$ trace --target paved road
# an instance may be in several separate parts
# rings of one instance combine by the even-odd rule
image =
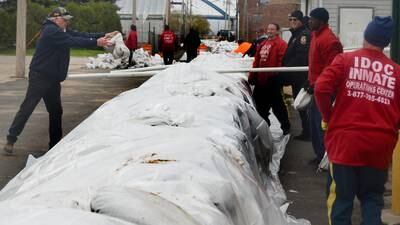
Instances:
[[[91,114],[96,109],[105,102],[124,91],[137,87],[143,83],[146,79],[142,78],[130,79],[125,78],[117,79],[103,79],[90,78],[78,80],[68,80],[62,83],[62,99],[64,111],[63,120],[63,130],[65,135]],[[25,166],[26,161],[28,154],[39,156],[46,153],[48,144],[48,115],[42,100],[28,122],[24,130],[15,146],[16,150],[15,156],[9,157],[0,154],[0,189]],[[6,141],[7,131],[17,110],[23,99],[26,91],[27,83],[27,79],[17,79],[13,77],[15,72],[15,57],[9,56],[0,56],[0,146],[2,148]],[[73,58],[71,60],[70,72],[87,72],[80,67],[88,60],[85,58]],[[28,56],[27,65],[31,59]]]

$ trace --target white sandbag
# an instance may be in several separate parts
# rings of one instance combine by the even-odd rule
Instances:
[[[113,46],[112,50],[112,54],[115,60],[116,59],[121,59],[122,61],[126,61],[129,59],[130,51],[126,46],[123,40],[122,34],[121,33],[117,33],[116,35],[112,37],[109,41]]]
[[[22,206],[14,207],[9,205],[11,204],[6,205],[3,203],[0,207],[0,224],[6,224],[21,225],[25,224],[34,225],[140,225],[138,224],[132,223],[115,218],[104,215],[96,214],[79,210],[64,208],[60,208],[56,209],[41,207],[30,207]]]
[[[181,209],[202,225],[305,225],[309,223],[291,218],[271,196],[279,196],[275,191],[271,195],[271,187],[268,182],[278,184],[280,180],[272,181],[267,175],[270,162],[277,147],[265,122],[256,112],[248,87],[245,74],[219,74],[208,69],[241,68],[242,62],[232,60],[225,54],[220,55],[200,56],[195,62],[188,64],[176,64],[152,77],[137,89],[125,92],[104,104],[60,141],[56,146],[30,166],[24,169],[6,185],[0,193],[0,199],[4,204],[30,208],[40,207],[56,209],[69,208],[79,212],[83,211],[90,212],[90,204],[95,199],[101,199],[99,190],[105,186],[119,186],[128,189],[132,188],[150,193],[154,193]],[[132,221],[140,221],[142,215],[131,213]],[[149,197],[135,192],[138,197],[135,201],[141,201]],[[29,225],[28,220],[20,223],[7,223],[7,225]],[[0,214],[5,222],[8,216],[0,208]],[[129,203],[121,200],[125,208],[130,208]],[[127,215],[122,209],[114,214]],[[154,215],[161,214],[157,211],[164,212],[162,208],[154,211]],[[61,222],[64,215],[57,214]],[[160,222],[165,217],[159,215]],[[149,204],[149,208],[158,208]]]
[[[194,219],[194,218],[177,205],[163,198],[155,193],[146,192],[137,189],[117,186],[108,186],[99,189],[92,199],[91,204],[92,211],[102,214],[122,219],[124,220],[142,225],[200,225]]]
[[[303,88],[302,87],[296,98],[295,99],[294,104],[294,108],[297,110],[305,110],[310,103],[312,99],[312,95],[311,95]]]
[[[327,153],[325,152],[324,156],[320,163],[319,162],[318,171],[327,170],[329,169],[329,164],[330,164]]]

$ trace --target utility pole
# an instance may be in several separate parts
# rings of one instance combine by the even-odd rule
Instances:
[[[132,24],[135,25],[136,25],[136,19],[137,15],[136,14],[136,0],[132,0]]]
[[[393,34],[391,45],[391,58],[399,64],[400,64],[400,52],[399,54],[400,48],[400,2],[399,0],[392,0],[392,17],[394,21],[395,25],[394,36]]]
[[[247,0],[244,0],[244,7],[243,16],[244,22],[243,20],[244,26],[245,40],[248,40],[249,39],[249,35],[248,24],[249,26],[248,19],[248,4]]]
[[[16,77],[20,78],[24,78],[25,76],[25,68],[26,46],[26,22],[27,8],[27,4],[26,0],[18,0],[17,3],[17,23],[16,44]]]

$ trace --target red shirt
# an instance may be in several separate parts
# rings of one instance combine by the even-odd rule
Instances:
[[[162,51],[174,51],[175,49],[176,36],[175,35],[172,31],[168,30],[166,30],[161,34],[160,39],[161,47]]]
[[[127,40],[125,41],[125,45],[131,50],[136,50],[138,46],[137,43],[137,32],[135,31],[131,31],[128,36]]]
[[[400,82],[400,66],[394,63],[381,52],[369,49],[362,49],[357,51],[338,55],[329,67],[324,70],[318,79],[315,86],[315,95],[318,106],[322,114],[323,120],[328,122],[328,128],[325,135],[325,143],[329,160],[335,163],[353,166],[368,166],[380,169],[387,169],[391,160],[393,151],[397,141],[400,122]],[[332,107],[331,100],[332,95],[336,95],[335,102]]]
[[[253,62],[253,68],[264,67],[279,67],[282,65],[282,61],[287,47],[287,43],[282,39],[278,36],[273,39],[268,39],[264,41],[259,45],[258,45],[254,61]],[[263,72],[259,73],[250,73],[248,79],[250,84],[254,84],[260,86],[262,86],[266,84],[269,77],[276,75],[278,73],[268,72]]]
[[[315,83],[318,77],[326,66],[328,66],[333,60],[336,55],[343,52],[343,48],[342,45],[335,35],[330,29],[327,24],[317,31],[312,32],[312,34],[309,52],[309,68],[308,77],[310,85],[313,86]]]

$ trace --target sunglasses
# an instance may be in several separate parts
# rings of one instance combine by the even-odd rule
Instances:
[[[297,21],[299,19],[295,18],[289,18],[289,21]]]

